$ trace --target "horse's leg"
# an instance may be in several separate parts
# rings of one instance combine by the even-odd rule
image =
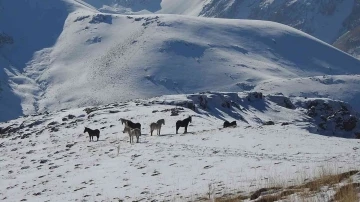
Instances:
[[[151,131],[151,135],[152,137],[153,130],[152,128]]]
[[[176,134],[178,134],[178,132],[179,126],[176,126]]]
[[[187,126],[188,128],[187,124],[185,127],[184,134],[187,133]]]
[[[91,135],[89,133],[89,137],[91,143]]]

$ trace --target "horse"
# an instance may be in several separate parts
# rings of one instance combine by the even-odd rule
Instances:
[[[183,120],[178,120],[176,123],[176,134],[178,134],[178,129],[181,127],[185,127],[184,133],[187,133],[187,128],[190,122],[192,121],[191,116],[189,116],[189,117]]]
[[[93,130],[89,128],[85,127],[84,133],[88,132],[90,140],[91,143],[91,139],[92,141],[94,136],[98,137],[97,138],[97,142],[98,140],[100,135],[100,131],[97,129]]]
[[[231,122],[225,121],[223,125],[223,128],[232,127],[236,127],[237,125],[236,121]]]
[[[130,145],[133,141],[134,143],[133,139],[134,135],[135,137],[136,135],[137,143],[139,143],[139,137],[141,134],[141,133],[140,129],[136,128],[133,128],[135,129],[129,127],[126,122],[125,127],[123,131],[123,133],[126,133],[126,131],[129,135],[130,141]]]
[[[122,124],[122,125],[128,121],[131,121],[126,119],[120,118],[120,120]]]
[[[154,122],[150,124],[150,129],[151,137],[153,132],[155,130],[157,130],[157,134],[160,135],[160,132],[162,124],[165,125],[165,120],[163,119],[158,120],[155,124]]]
[[[131,121],[126,119],[120,118],[120,119],[123,125],[125,123],[126,126],[126,122],[127,123],[129,127],[133,129],[136,128],[140,129],[141,131],[141,124],[139,123],[134,123]]]

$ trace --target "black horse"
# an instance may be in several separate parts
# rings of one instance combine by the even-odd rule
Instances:
[[[184,133],[187,133],[187,128],[190,122],[192,121],[191,116],[189,116],[189,117],[183,120],[178,120],[176,123],[176,134],[178,134],[178,129],[181,127],[185,127]]]
[[[98,140],[100,135],[100,131],[97,129],[93,130],[89,128],[85,127],[84,133],[88,132],[90,140],[91,143],[91,139],[92,141],[94,136],[98,137],[97,138],[97,142]]]
[[[127,122],[127,124],[130,128],[135,129],[136,128],[141,130],[141,124],[139,123],[133,123],[132,121],[125,119],[122,118],[120,119],[122,123],[123,124]]]
[[[225,121],[223,125],[224,128],[231,127],[236,127],[237,125],[236,121],[231,122]]]

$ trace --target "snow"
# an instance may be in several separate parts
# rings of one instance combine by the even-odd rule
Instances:
[[[301,78],[277,80],[269,80],[257,85],[254,90],[259,91],[263,91],[274,94],[281,93],[287,96],[317,97],[322,97],[329,98],[337,100],[345,100],[355,109],[359,111],[360,109],[357,103],[360,102],[359,98],[360,93],[358,87],[360,83],[360,79],[359,75],[337,75],[339,76],[324,75],[324,76]],[[311,89],[308,87],[311,86]]]
[[[170,110],[177,104],[187,102],[201,95],[174,95],[123,103],[116,103],[98,107],[89,114],[85,113],[84,108],[64,110],[53,113],[24,117],[5,123],[0,124],[2,128],[9,126],[16,128],[22,126],[16,133],[1,139],[0,184],[0,198],[5,201],[19,201],[23,199],[30,201],[71,201],[83,199],[95,201],[121,199],[126,201],[135,200],[173,200],[177,201],[192,200],[206,195],[209,183],[213,186],[217,195],[239,191],[249,192],[264,186],[272,179],[283,180],[291,184],[297,182],[302,177],[315,175],[314,171],[323,167],[333,167],[340,170],[354,169],[359,167],[359,140],[324,136],[310,133],[304,126],[312,124],[299,105],[295,110],[282,107],[268,99],[247,101],[246,96],[239,94],[241,111],[231,106],[229,110],[220,106],[221,97],[234,96],[238,94],[208,93],[209,105],[206,111],[196,104],[196,111],[184,108],[178,116],[170,116]],[[142,124],[142,133],[139,143],[129,144],[127,134],[123,134],[120,118],[125,118]],[[175,134],[175,122],[188,116],[193,115],[187,134],[183,134],[183,128],[179,129],[180,134]],[[87,134],[83,134],[84,126],[101,129],[99,142],[89,142]],[[160,135],[149,136],[149,124],[163,118],[165,122]],[[237,119],[238,127],[222,129],[223,119],[231,121],[234,114],[243,117],[243,121]],[[264,126],[259,121],[276,120],[275,125]],[[290,125],[281,126],[281,122],[290,122]],[[116,150],[120,146],[119,154]],[[69,114],[75,117],[70,119]]]
[[[317,76],[325,74],[357,74],[359,61],[310,36],[288,27],[275,23],[256,21],[212,19],[165,15],[148,15],[129,18],[125,16],[102,14],[92,14],[87,11],[78,11],[69,15],[64,29],[52,50],[35,57],[32,62],[24,71],[41,86],[41,96],[37,99],[38,111],[55,110],[72,107],[101,104],[138,98],[144,98],[166,94],[199,92],[209,90],[236,91],[240,90],[237,84],[244,83],[255,86],[260,81],[271,79],[296,78],[306,76]],[[91,23],[97,15],[107,20]],[[45,70],[41,64],[48,65]],[[24,110],[26,114],[34,111]],[[22,105],[32,105],[25,102]]]
[[[315,2],[310,0],[295,0],[291,1],[285,0],[244,0],[240,1],[232,0],[179,0],[175,1],[171,0],[119,0],[115,1],[111,0],[96,1],[92,0],[83,0],[96,7],[100,12],[137,15],[140,14],[175,14],[195,16],[201,16],[222,18],[243,19],[253,19],[274,21],[294,27],[310,34],[328,43],[332,43],[348,29],[344,23],[352,12],[354,1],[340,1],[332,0],[319,2]]]
[[[141,200],[146,201],[156,200],[189,201],[208,195],[209,185],[215,189],[211,194],[216,196],[241,191],[248,193],[268,185],[272,180],[294,184],[313,176],[315,171],[324,167],[344,171],[359,168],[359,140],[353,139],[360,132],[359,111],[360,61],[326,43],[337,34],[350,8],[349,0],[336,5],[333,15],[326,17],[315,10],[306,16],[322,24],[310,23],[317,28],[313,33],[325,42],[288,26],[268,21],[208,18],[195,16],[248,18],[254,14],[253,9],[277,8],[285,2],[287,6],[298,5],[306,0],[274,1],[146,0],[84,0],[56,0],[50,1],[24,0],[20,2],[2,0],[0,16],[0,145],[0,200],[5,201],[109,201],[120,199],[127,201]],[[139,143],[129,144],[128,135],[123,133],[120,117],[143,124]],[[160,119],[166,119],[160,135],[149,136],[149,124]],[[175,135],[175,122],[191,115],[192,119],[186,135],[182,127]],[[90,142],[83,128],[101,129],[100,141]],[[224,120],[238,122],[235,128],[222,128]],[[344,130],[344,123],[350,119],[356,121],[355,127],[350,122]],[[171,116],[171,110],[180,111],[178,116]],[[360,182],[360,174],[353,180]]]
[[[14,38],[14,44],[6,44],[1,48],[3,72],[1,74],[3,85],[0,121],[5,121],[20,115],[92,105],[97,105],[140,98],[148,98],[160,95],[190,93],[206,91],[238,91],[251,90],[265,82],[328,75],[333,76],[359,74],[359,61],[319,40],[295,29],[276,23],[261,21],[237,20],[194,17],[188,16],[155,14],[130,16],[100,13],[96,9],[103,8],[98,1],[59,1],[53,4],[36,1],[27,1],[19,7],[23,15],[12,16],[12,12],[2,12],[1,31]],[[358,99],[357,94],[346,94],[328,88],[326,97],[352,102]],[[138,11],[141,6],[152,8],[160,2],[150,1],[137,2],[133,1],[118,1],[119,5],[134,5]],[[204,6],[202,1],[182,1],[184,8],[199,8]],[[175,9],[180,2],[160,1],[162,9]],[[311,90],[306,90],[307,85],[299,83],[295,88],[302,89],[303,94],[319,96]],[[8,1],[3,6],[9,9],[17,5]],[[345,82],[341,85],[346,89],[353,84]],[[12,23],[3,19],[13,19]],[[184,14],[193,12],[183,10]]]

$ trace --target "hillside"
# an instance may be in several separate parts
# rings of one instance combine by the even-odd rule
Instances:
[[[265,187],[298,185],[307,182],[317,175],[332,172],[337,173],[359,168],[359,140],[323,136],[321,131],[343,137],[353,137],[353,132],[360,131],[360,124],[351,132],[333,126],[332,119],[336,122],[340,114],[345,115],[342,119],[347,122],[346,117],[358,117],[346,104],[326,99],[287,98],[279,95],[266,95],[242,93],[213,93],[163,96],[147,100],[136,100],[132,102],[116,103],[102,106],[64,110],[24,117],[5,123],[0,123],[0,154],[3,158],[0,162],[0,199],[7,202],[18,201],[74,201],[78,200],[101,201],[196,201],[232,194],[248,195]],[[285,197],[292,201],[332,199],[339,187],[349,183],[343,179],[340,184],[335,186],[326,186],[320,183],[321,190],[308,192],[302,196],[291,192]],[[129,144],[129,136],[123,133],[120,118],[125,118],[142,124],[142,131],[139,143]],[[175,122],[192,115],[192,121],[189,126],[188,133],[183,134],[184,128],[179,129],[179,134],[175,134]],[[149,136],[149,124],[160,119],[166,119],[159,135]],[[97,128],[101,130],[99,141],[89,142],[88,134],[83,133],[84,127]],[[224,120],[232,121],[237,120],[237,128],[222,128]],[[351,182],[360,183],[360,174],[356,172]],[[328,118],[327,124],[318,125],[318,121],[323,121],[321,117]]]
[[[182,201],[221,202],[235,196],[251,202],[286,200],[293,201],[359,201],[360,175],[360,112],[360,61],[326,43],[348,27],[356,27],[356,16],[353,12],[342,25],[351,1],[321,1],[295,0],[290,1],[206,0],[32,0],[0,1],[0,201]],[[140,142],[131,144],[120,119],[124,118],[141,124]],[[286,25],[262,20],[226,19],[222,17],[241,18],[243,15],[264,18],[288,19],[287,24],[326,38],[322,40]],[[357,35],[347,31],[338,43],[350,51],[358,49],[349,45]],[[164,118],[160,135],[150,135],[150,124]],[[85,127],[100,130],[100,140],[92,142],[85,132]],[[191,117],[187,134],[182,127],[176,135],[176,122]],[[224,128],[224,121],[236,121],[236,127]],[[302,24],[311,18],[315,22]],[[274,9],[282,12],[274,15]],[[225,200],[214,200],[222,196]]]
[[[100,11],[105,12],[123,14],[139,14],[150,13],[173,14],[235,19],[249,19],[264,20],[276,22],[290,26],[305,32],[330,44],[332,44],[344,34],[349,31],[352,32],[359,28],[360,4],[359,0],[350,0],[346,1],[332,0],[319,1],[305,0],[294,0],[290,1],[282,0],[271,1],[265,0],[240,0],[236,1],[232,0],[180,0],[176,1],[168,0],[149,1],[139,0],[109,0],[105,1],[83,0],[93,5]],[[357,53],[341,46],[336,47],[357,57]]]
[[[50,52],[62,32],[65,21],[70,13],[81,7],[86,8],[71,0],[67,1],[58,0],[54,1],[31,0],[33,1],[21,1],[21,4],[17,1],[1,1],[0,6],[1,10],[0,15],[0,105],[0,121],[16,118],[27,111],[36,111],[36,102],[41,94],[41,90],[34,79],[38,73],[34,72],[28,75],[26,68],[29,64],[33,63],[33,59],[37,57],[42,59],[37,63],[43,69],[47,68],[49,62],[49,58],[45,58],[43,53]]]
[[[171,14],[176,14],[198,16],[233,19],[247,19],[264,20],[276,22],[290,26],[305,32],[328,43],[332,43],[344,33],[358,26],[358,22],[359,10],[357,6],[357,0],[342,1],[334,0],[319,1],[305,0],[295,0],[291,1],[279,0],[274,1],[262,0],[242,0],[238,1],[230,0],[181,0],[177,1],[167,0],[159,0],[155,1],[145,0],[108,0],[102,1],[84,0],[101,11],[122,14],[141,14],[148,13]]]
[[[357,83],[359,71],[359,61],[339,51],[319,40],[304,33],[284,25],[262,21],[235,20],[172,15],[143,15],[129,16],[98,13],[98,6],[92,1],[85,2],[68,0],[64,1],[59,0],[54,3],[38,1],[27,1],[18,8],[19,16],[10,11],[18,5],[9,1],[2,2],[2,7],[7,9],[1,13],[2,44],[1,49],[1,98],[2,102],[0,120],[9,120],[20,115],[91,105],[95,105],[140,98],[146,98],[167,94],[190,93],[206,91],[239,91],[261,89],[261,84],[281,80],[306,78],[326,75],[330,78],[334,76],[348,75],[341,84],[341,88],[349,88]],[[309,88],[305,82],[298,82],[299,86],[293,86],[297,89],[304,89],[288,95],[315,97],[325,97],[355,103],[358,99],[358,93],[346,94],[328,86],[325,93],[316,92],[325,88],[315,84]],[[200,1],[187,1],[186,6],[200,8]],[[170,2],[162,0],[162,8],[170,10]],[[271,92],[285,93],[290,91],[273,88]],[[138,6],[147,2],[151,8],[156,1],[143,1]],[[3,19],[13,19],[12,23]],[[194,11],[187,10],[188,15]]]

